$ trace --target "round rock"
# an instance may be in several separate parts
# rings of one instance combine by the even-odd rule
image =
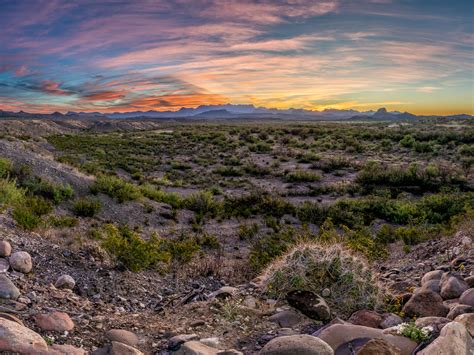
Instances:
[[[44,330],[51,331],[57,331],[59,332],[70,331],[74,328],[74,324],[69,315],[63,312],[59,312],[55,311],[47,314],[37,314],[35,317],[35,321],[38,327]]]
[[[106,333],[106,337],[111,341],[114,341],[126,344],[133,347],[137,346],[139,342],[139,338],[132,332],[126,330],[120,329],[111,329]]]
[[[63,275],[58,278],[55,284],[55,287],[59,288],[68,289],[73,289],[75,285],[75,281],[71,276],[66,274],[67,275]]]
[[[464,305],[468,305],[472,307],[474,307],[474,288],[467,289],[469,290],[464,291],[460,297],[459,302]]]
[[[18,252],[13,253],[9,259],[10,264],[13,270],[24,273],[29,273],[32,269],[32,262],[30,254],[26,252],[22,251]]]
[[[327,343],[320,339],[309,335],[294,335],[290,336],[283,336],[275,338],[265,345],[265,347],[261,350],[260,355],[286,355],[290,354],[307,355],[330,355],[335,354],[333,350]]]
[[[0,241],[0,257],[7,257],[11,255],[12,248],[9,242],[5,241]]]

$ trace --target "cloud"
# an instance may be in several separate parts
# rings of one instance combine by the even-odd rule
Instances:
[[[436,91],[441,89],[440,87],[430,86],[428,86],[418,87],[417,91],[424,93],[432,93]]]

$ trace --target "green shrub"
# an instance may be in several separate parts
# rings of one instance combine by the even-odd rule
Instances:
[[[40,177],[29,177],[23,181],[21,181],[21,185],[27,189],[32,195],[40,196],[53,201],[56,204],[58,204],[65,200],[72,198],[74,194],[74,190],[70,185],[66,184],[55,184],[44,179]]]
[[[372,272],[363,258],[356,256],[345,248],[337,244],[326,244],[304,243],[298,245],[270,265],[264,273],[264,290],[270,297],[283,298],[291,291],[300,290],[312,291],[317,294],[321,294],[322,290],[328,288],[331,295],[325,298],[333,312],[338,316],[347,317],[355,311],[366,308],[371,309],[376,305],[378,298],[378,289]]]
[[[70,216],[52,216],[49,218],[49,222],[52,226],[62,228],[70,228],[74,227],[78,225],[78,219]]]
[[[108,175],[100,175],[97,179],[95,183],[91,185],[90,189],[91,193],[96,194],[100,192],[105,194],[113,198],[115,198],[121,203],[138,199],[138,198],[143,197],[140,188],[136,185],[127,182],[117,177],[112,176]]]
[[[11,160],[4,158],[0,158],[0,178],[5,178],[9,177],[13,169],[13,165],[11,161]]]
[[[318,174],[314,172],[302,170],[297,170],[295,171],[289,172],[284,176],[285,181],[290,182],[315,182],[320,180],[321,176]]]
[[[25,201],[20,203],[15,206],[12,213],[13,217],[18,224],[18,225],[27,230],[32,230],[36,228],[42,221],[41,217],[51,212],[53,208],[51,202],[41,197],[35,197],[28,197]]]
[[[17,185],[15,181],[3,179],[0,179],[0,211],[6,207],[18,204],[19,203],[24,200],[25,196],[25,190],[17,187]]]
[[[250,224],[246,223],[240,225],[238,235],[240,240],[252,240],[257,235],[259,231],[259,227],[257,223],[252,223]]]
[[[182,208],[184,203],[183,199],[178,193],[172,192],[166,192],[162,190],[156,188],[152,185],[148,184],[143,184],[145,185],[140,186],[141,193],[146,197],[157,202],[168,204],[174,208]]]
[[[85,197],[74,201],[73,206],[73,211],[76,216],[85,217],[94,217],[100,210],[102,206],[102,205],[99,199],[93,198],[89,198]]]
[[[416,142],[416,140],[413,136],[409,135],[405,135],[400,141],[400,145],[404,147],[409,148],[413,147]]]
[[[190,210],[194,211],[197,215],[203,217],[207,215],[214,216],[217,212],[219,208],[219,204],[217,202],[214,198],[211,192],[205,191],[201,191],[194,193],[187,197],[185,201],[184,206]]]

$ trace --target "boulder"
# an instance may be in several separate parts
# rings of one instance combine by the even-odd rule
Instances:
[[[357,351],[356,355],[401,355],[402,353],[400,349],[386,341],[382,339],[371,339],[365,344]]]
[[[444,317],[449,313],[449,308],[443,304],[443,300],[440,295],[434,292],[430,291],[424,291],[413,294],[409,301],[405,304],[402,310],[407,316],[412,317],[414,316],[419,317],[436,316],[440,317]]]
[[[349,322],[356,325],[361,325],[374,328],[379,328],[382,321],[382,316],[378,313],[377,312],[365,309],[362,309],[352,314],[348,320],[348,322]]]
[[[65,345],[55,344],[51,346],[50,345],[48,355],[86,355],[87,353],[84,349],[75,347],[71,345]]]
[[[467,305],[458,304],[451,308],[447,316],[446,317],[451,320],[453,320],[458,316],[462,314],[474,312],[474,307]]]
[[[74,324],[69,315],[63,312],[54,311],[50,313],[44,314],[36,314],[35,319],[36,325],[40,328],[44,330],[61,332],[73,330]]]
[[[416,292],[420,292],[422,291],[429,290],[438,293],[440,293],[440,284],[439,280],[435,280],[429,280],[423,284],[420,288],[418,288]]]
[[[215,298],[220,299],[224,299],[232,297],[238,293],[238,289],[234,287],[226,286],[224,286],[219,289],[211,293],[209,296],[210,300]]]
[[[16,300],[20,295],[20,293],[18,289],[8,277],[4,275],[0,275],[0,298]]]
[[[466,283],[467,283],[470,288],[473,288],[474,286],[474,276],[470,276],[468,277],[467,277],[464,279]]]
[[[61,275],[57,280],[55,284],[55,287],[59,288],[68,289],[73,289],[75,285],[75,280],[69,275]]]
[[[391,313],[386,313],[382,315],[382,320],[380,324],[380,328],[384,329],[388,328],[393,327],[403,322],[402,318],[399,316],[395,314]]]
[[[273,315],[267,319],[271,322],[277,323],[280,327],[290,328],[302,322],[303,318],[300,314],[294,311],[290,310],[284,310]]]
[[[420,355],[451,355],[468,354],[474,347],[473,341],[465,326],[458,322],[450,322],[440,331],[440,336],[425,348],[417,353]]]
[[[469,288],[460,295],[459,301],[461,304],[468,305],[474,307],[474,288]]]
[[[472,337],[474,337],[474,313],[466,313],[468,314],[463,314],[455,318],[455,321],[463,324],[464,325],[471,336]]]
[[[411,354],[418,344],[406,337],[388,334],[384,334],[383,330],[358,325],[336,324],[324,329],[319,335],[320,338],[330,345],[334,351],[344,353],[354,347],[354,345],[361,347],[370,340],[375,338],[382,339],[394,346],[400,349],[402,354]]]
[[[441,270],[436,270],[428,272],[422,277],[421,284],[422,286],[429,281],[436,280],[440,280],[444,272]]]
[[[135,347],[137,346],[139,342],[139,338],[132,332],[126,330],[120,329],[112,329],[108,331],[107,330],[106,336],[108,340],[113,341],[119,342],[130,346]]]
[[[0,241],[0,257],[9,257],[11,254],[12,248],[9,242],[7,241]]]
[[[8,320],[13,321],[23,326],[24,326],[23,322],[20,319],[13,315],[9,313],[6,313],[0,312],[0,318],[2,318]]]
[[[283,336],[275,338],[268,342],[261,351],[259,355],[288,355],[292,354],[305,355],[330,355],[334,354],[333,349],[325,342],[319,338],[308,335],[293,335],[291,336]]]
[[[19,251],[12,254],[9,259],[10,264],[13,270],[23,273],[29,273],[32,269],[32,261],[31,257],[29,253],[23,251]]]
[[[198,341],[190,341],[185,343],[180,347],[178,351],[174,352],[173,355],[217,355],[218,351],[218,350],[212,347],[206,345]]]
[[[450,322],[450,319],[443,317],[421,317],[423,318],[418,318],[415,322],[416,325],[421,328],[429,326],[433,327],[434,331],[435,331],[439,333],[444,326]]]
[[[128,345],[118,342],[113,341],[110,348],[110,355],[143,355],[143,353],[137,349]]]
[[[441,281],[441,289],[440,294],[442,298],[446,300],[448,299],[452,299],[460,297],[462,293],[470,287],[468,285],[461,277],[452,275]]]
[[[329,320],[331,315],[329,307],[325,301],[322,297],[312,292],[308,291],[293,291],[287,294],[287,300],[290,305],[305,315],[315,320],[325,321]]]
[[[36,354],[49,351],[46,343],[42,336],[31,330],[13,321],[2,318],[0,318],[0,352],[9,353]]]
[[[172,351],[178,350],[183,343],[198,339],[198,336],[195,334],[181,334],[173,337],[168,340],[168,349]]]

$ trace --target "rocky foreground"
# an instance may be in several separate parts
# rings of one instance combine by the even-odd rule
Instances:
[[[358,310],[344,320],[326,302],[331,296],[331,290],[325,288],[318,294],[304,290],[293,291],[284,299],[272,299],[262,291],[265,281],[263,276],[249,283],[233,287],[216,280],[207,284],[199,281],[182,290],[170,289],[150,278],[136,276],[126,293],[126,279],[109,277],[114,271],[105,271],[94,264],[87,270],[87,265],[101,262],[89,254],[76,257],[65,249],[35,234],[21,235],[8,234],[13,230],[3,229],[0,244],[0,347],[1,353],[40,354],[221,354],[419,354],[474,354],[474,277],[471,267],[474,263],[473,246],[470,235],[458,234],[443,251],[433,252],[422,263],[406,264],[400,268],[379,266],[378,280],[393,300],[389,307]],[[435,247],[435,242],[431,241],[417,249],[419,253]],[[163,297],[145,290],[161,289]]]

